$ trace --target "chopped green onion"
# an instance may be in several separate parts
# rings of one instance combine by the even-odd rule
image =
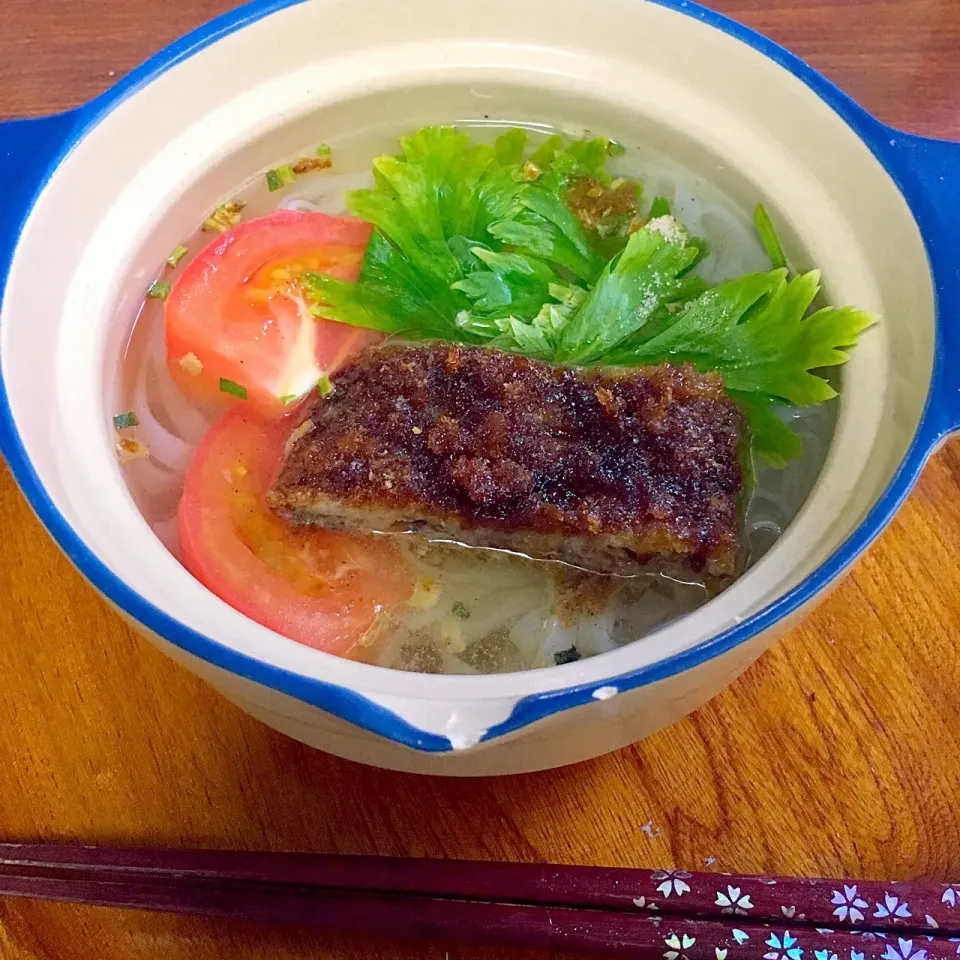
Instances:
[[[286,185],[294,183],[296,179],[296,175],[290,165],[282,165],[274,169],[268,170],[266,174],[266,180],[268,188],[271,192],[281,189]]]
[[[279,398],[281,403],[285,405],[288,405],[294,402],[298,399],[298,394],[284,394]]]
[[[468,608],[461,602],[457,601],[452,606],[452,614],[457,618],[465,620],[470,618],[471,614]]]
[[[649,219],[655,219],[659,217],[671,215],[671,205],[669,201],[666,197],[656,197],[652,202],[649,214]]]
[[[626,150],[625,146],[620,142],[613,140],[609,140],[607,144],[607,152],[609,156],[614,157],[623,155]]]
[[[762,204],[758,204],[754,212],[754,221],[764,248],[774,269],[781,269],[787,266],[786,258],[780,241],[775,228],[769,215]]]
[[[221,377],[219,381],[219,388],[221,392],[227,393],[243,400],[247,400],[247,389],[241,385],[231,380]]]
[[[554,653],[554,660],[556,665],[561,665],[578,661],[582,656],[575,645],[565,650]]]
[[[166,299],[170,292],[172,285],[167,282],[156,281],[147,289],[147,297],[158,299],[162,301]]]
[[[316,152],[318,156],[329,156],[331,152],[331,148],[328,144],[324,143],[318,147]]]
[[[317,382],[317,388],[321,397],[327,397],[333,392],[334,387],[327,373],[322,373]]]
[[[113,421],[115,429],[120,430],[138,426],[140,422],[138,416],[132,411],[113,416]]]
[[[241,218],[241,212],[245,204],[239,201],[231,200],[217,207],[209,217],[203,222],[202,229],[206,232],[224,232],[239,223]]]
[[[180,261],[188,253],[188,249],[185,245],[181,244],[174,249],[168,257],[166,262],[171,268],[175,268]]]

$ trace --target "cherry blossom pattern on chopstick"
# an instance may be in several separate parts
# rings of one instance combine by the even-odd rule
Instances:
[[[899,936],[871,932],[803,926],[786,928],[770,924],[743,923],[742,927],[721,925],[716,919],[681,919],[664,916],[648,917],[647,922],[660,933],[662,960],[955,960],[960,938],[948,938],[909,933]],[[635,930],[630,937],[638,960],[655,956],[648,936]]]
[[[906,943],[910,935],[943,936],[942,927],[951,932],[960,928],[960,886],[955,884],[933,885],[902,882],[854,882],[807,878],[750,877],[671,870],[648,872],[649,889],[637,891],[631,899],[635,908],[654,913],[696,916],[716,915],[747,918],[760,922],[791,921],[796,925],[820,925],[854,930],[903,930]],[[621,888],[610,896],[611,903],[622,898],[622,884],[616,884]]]

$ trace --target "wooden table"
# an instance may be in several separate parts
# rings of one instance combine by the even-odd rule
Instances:
[[[940,451],[896,522],[828,603],[713,703],[667,731],[615,755],[558,772],[479,782],[419,778],[367,769],[309,750],[248,718],[133,634],[99,600],[47,539],[0,464],[0,835],[5,839],[252,848],[507,859],[880,878],[960,879],[960,443]],[[713,0],[713,5],[792,47],[883,119],[913,132],[960,138],[960,0]],[[94,96],[161,45],[232,5],[229,0],[196,0],[158,5],[141,0],[0,0],[0,117],[62,110]],[[391,944],[156,915],[10,901],[0,903],[0,954],[5,960],[293,958],[489,958],[520,953]]]

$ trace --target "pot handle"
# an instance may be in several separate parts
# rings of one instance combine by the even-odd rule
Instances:
[[[921,229],[931,266],[937,299],[938,335],[933,377],[925,420],[935,443],[960,428],[960,142],[932,139],[888,129],[889,148],[883,150],[899,174],[900,185]]]
[[[0,122],[0,181],[3,191],[3,199],[0,205],[0,303],[14,249],[24,222],[34,201],[52,170],[73,143],[71,135],[78,126],[81,108],[64,113],[43,117]]]

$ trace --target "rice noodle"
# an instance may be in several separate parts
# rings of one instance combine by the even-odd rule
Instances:
[[[292,197],[281,201],[278,205],[278,209],[309,212],[320,212],[320,206],[312,201],[302,198]]]
[[[334,175],[326,172],[316,177],[307,177],[290,188],[275,204],[276,209],[300,210],[312,212],[321,212],[333,215],[342,215],[348,212],[344,198],[346,191],[370,186],[371,178],[369,171]]]
[[[154,416],[150,407],[145,407],[140,414],[140,426],[150,450],[150,458],[181,478],[185,475],[187,467],[195,447],[164,428]]]
[[[180,392],[166,367],[166,347],[162,314],[158,311],[142,318],[140,322],[145,324],[146,341],[141,349],[133,391],[134,407],[143,421],[143,416],[140,411],[149,412],[157,427],[180,438],[185,445],[192,447],[198,443],[210,425],[210,418],[204,414]]]
[[[699,275],[709,282],[718,282],[753,272],[769,269],[769,264],[750,228],[741,216],[718,205],[704,205],[702,216],[702,234],[710,243],[710,252],[698,268]]]
[[[358,644],[357,656],[386,666],[463,674],[553,665],[556,656],[574,647],[580,656],[593,656],[629,642],[702,605],[708,598],[707,586],[693,578],[689,584],[654,576],[618,586],[606,608],[599,614],[582,616],[569,626],[560,620],[554,565],[483,550],[418,545],[413,537],[405,539],[417,576],[438,583],[421,609],[410,608],[390,614],[368,644]],[[149,446],[151,455],[124,466],[131,492],[159,539],[176,555],[178,551],[176,510],[190,456],[210,424],[210,418],[183,397],[167,370],[161,305],[148,301],[136,323],[123,364],[123,392],[115,409],[135,411],[140,420],[135,436]],[[748,215],[718,190],[679,165],[648,152],[641,158],[620,157],[611,163],[618,173],[643,179],[646,195],[669,198],[673,214],[692,235],[708,239],[710,251],[696,271],[711,283],[770,267]],[[780,412],[804,440],[805,456],[782,471],[759,467],[755,489],[743,522],[743,553],[746,566],[757,561],[790,524],[819,475],[832,432],[834,403]],[[381,131],[368,131],[338,152],[334,170],[305,176],[278,194],[268,193],[261,176],[242,195],[248,218],[277,209],[345,213],[344,191],[370,185],[369,158],[383,151],[386,139]],[[357,157],[353,169],[340,161],[344,155]]]
[[[704,232],[703,219],[703,205],[700,199],[692,193],[685,185],[679,183],[674,186],[672,205],[674,215],[687,229],[691,236],[702,236]]]

